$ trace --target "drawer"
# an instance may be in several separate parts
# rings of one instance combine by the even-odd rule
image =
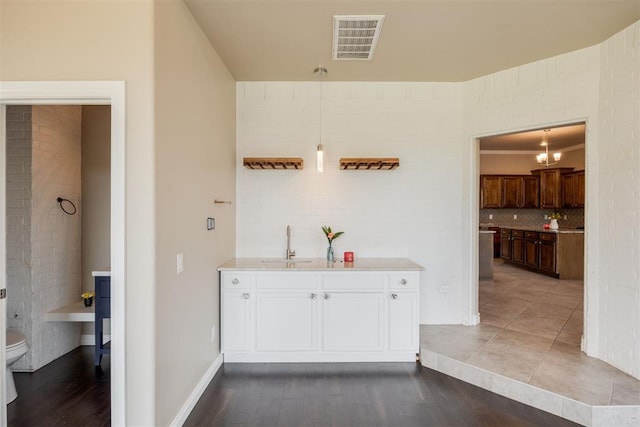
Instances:
[[[511,229],[501,229],[500,232],[501,236],[504,237],[511,237]]]
[[[556,240],[556,234],[554,233],[540,233],[540,237],[539,237],[541,241],[555,242]]]
[[[95,294],[96,298],[110,298],[110,277],[102,276],[98,277],[95,277],[94,283],[95,289]]]
[[[247,289],[251,288],[251,274],[247,273],[242,273],[226,272],[222,274],[222,285],[223,289]]]
[[[389,285],[390,289],[417,290],[419,283],[419,275],[414,272],[408,272],[406,273],[393,273],[389,275]]]
[[[527,231],[526,233],[525,231],[525,238],[529,240],[537,240],[538,238],[538,232]]]
[[[256,274],[256,289],[295,289],[299,290],[306,289],[317,289],[318,277],[316,273],[304,273],[289,272],[285,273],[262,273]]]
[[[512,235],[515,239],[515,237],[523,238],[524,236],[524,231],[520,230],[512,230]]]
[[[385,288],[386,274],[382,272],[378,273],[360,273],[354,272],[352,273],[327,273],[323,275],[322,289],[341,290],[380,290]]]

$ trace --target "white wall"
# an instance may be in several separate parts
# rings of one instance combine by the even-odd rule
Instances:
[[[235,81],[181,1],[156,2],[155,15],[155,91],[156,175],[155,206],[157,218],[155,256],[157,260],[156,301],[156,325],[160,335],[155,348],[156,366],[155,377],[156,425],[169,425],[220,353],[219,338],[219,288],[217,267],[234,256],[235,218]],[[179,252],[184,255],[184,272],[176,274],[176,256]],[[206,217],[216,218],[216,230],[206,231]],[[232,205],[214,205],[214,199],[230,200]],[[216,336],[212,341],[212,327]]]
[[[465,267],[460,255],[463,175],[461,164],[465,142],[462,136],[462,84],[438,83],[305,83],[238,83],[237,108],[237,257],[284,257],[286,243],[285,230],[288,223],[292,228],[292,246],[300,257],[325,257],[327,243],[320,226],[325,225],[346,233],[333,243],[339,257],[346,250],[354,251],[356,257],[407,257],[424,266],[421,296],[421,323],[459,323],[461,319],[461,272]],[[242,158],[255,156],[304,157],[305,165],[302,171],[271,171],[249,170],[242,167]],[[400,157],[400,167],[392,171],[340,171],[337,163],[341,157]],[[320,103],[322,107],[322,142],[325,148],[325,171],[319,174],[315,169],[315,151],[320,139]],[[451,285],[450,294],[438,294],[438,286]]]
[[[126,392],[127,410],[126,417],[128,425],[153,425],[155,412],[154,391],[155,359],[149,356],[155,354],[154,288],[155,270],[154,139],[153,116],[154,95],[153,48],[153,15],[154,3],[150,1],[95,1],[83,2],[60,0],[27,2],[19,0],[2,0],[0,4],[0,81],[61,80],[120,80],[126,82],[126,184],[126,299],[129,303],[126,312]]]
[[[597,278],[598,292],[590,293],[590,305],[599,315],[591,324],[599,329],[598,354],[602,359],[640,379],[640,172],[640,22],[614,36],[600,46],[600,95],[597,150],[591,151],[598,160],[598,169],[587,177],[597,182],[593,211],[600,220],[592,225],[597,229],[598,236],[597,245],[599,256],[594,258],[589,268]]]
[[[82,254],[81,258],[82,270],[82,292],[93,292],[95,287],[92,270],[110,270],[110,210],[111,148],[111,107],[107,105],[84,105],[82,109],[82,208],[83,212],[82,221]],[[82,335],[93,335],[95,331],[93,322],[84,322],[82,326]],[[105,334],[109,334],[109,320],[105,320]]]

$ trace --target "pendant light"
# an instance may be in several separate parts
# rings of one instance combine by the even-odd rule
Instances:
[[[324,147],[322,143],[322,86],[320,82],[319,113],[319,144],[317,145],[316,164],[316,168],[318,172],[323,172],[324,168]],[[320,79],[325,76],[328,72],[326,68],[322,67],[318,67],[314,69],[314,74]]]
[[[550,132],[550,129],[545,129],[543,139],[540,145],[545,147],[545,152],[541,153],[536,156],[536,159],[538,163],[545,167],[549,167],[554,165],[558,163],[561,159],[561,153],[559,152],[553,153],[553,162],[548,161],[550,160],[549,151],[548,132]]]

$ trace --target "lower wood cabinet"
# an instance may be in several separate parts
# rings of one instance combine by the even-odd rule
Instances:
[[[343,273],[321,272],[242,272],[243,278],[233,271],[221,271],[221,344],[225,360],[232,362],[315,362],[366,361],[414,361],[419,348],[419,318],[418,303],[419,273],[415,271],[399,272],[353,272]]]
[[[562,233],[530,231],[513,229],[501,229],[502,257],[506,263],[562,279],[578,279],[583,278],[584,262],[584,233]]]

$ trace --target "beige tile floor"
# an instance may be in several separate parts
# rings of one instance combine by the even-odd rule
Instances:
[[[480,368],[592,405],[640,405],[640,381],[597,359],[589,357],[580,351],[580,342],[583,329],[583,282],[579,280],[558,280],[503,264],[496,260],[493,280],[479,281],[479,304],[481,324],[473,327],[454,325],[441,326],[430,325],[421,327],[421,347]]]

